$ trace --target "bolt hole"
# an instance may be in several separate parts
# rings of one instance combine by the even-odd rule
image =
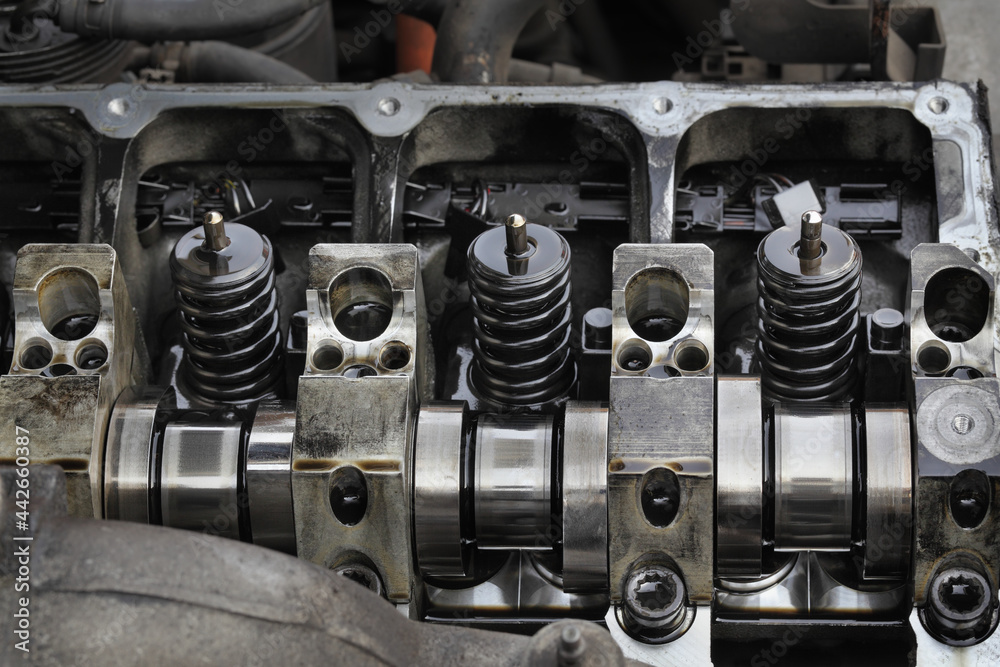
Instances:
[[[709,364],[710,357],[707,348],[700,341],[692,340],[689,342],[682,343],[674,353],[675,363],[680,370],[687,372],[698,372],[704,370]]]
[[[379,363],[385,368],[389,370],[398,370],[403,368],[409,364],[411,356],[409,348],[404,344],[397,341],[393,341],[383,346],[379,356]]]
[[[949,109],[949,103],[944,97],[935,97],[928,101],[928,108],[935,114],[943,114]]]
[[[975,425],[975,421],[970,415],[960,414],[953,418],[951,426],[956,433],[960,435],[966,435],[974,429]]]
[[[341,365],[344,359],[344,355],[342,350],[339,345],[332,341],[322,341],[319,346],[313,354],[312,359],[312,364],[315,369],[321,371],[332,371]]]
[[[377,110],[380,115],[387,116],[393,116],[400,110],[401,106],[400,102],[395,98],[387,97],[379,100],[377,104]]]
[[[544,210],[548,213],[555,215],[566,215],[569,207],[566,203],[562,202],[552,202],[545,205]]]
[[[974,368],[966,366],[958,366],[949,370],[945,375],[961,380],[973,380],[983,377],[983,373]]]
[[[159,212],[153,209],[148,209],[136,213],[136,227],[139,232],[143,232],[149,230],[161,221]]]
[[[652,358],[651,353],[648,347],[644,342],[637,340],[632,340],[623,345],[617,357],[618,366],[627,372],[640,372],[645,370],[649,367]]]
[[[669,112],[673,107],[671,100],[665,97],[659,97],[653,100],[653,108],[656,113],[660,115],[663,115]]]
[[[937,337],[950,342],[962,342],[970,340],[982,330],[988,317],[990,302],[990,291],[988,286],[978,273],[965,269],[953,268],[941,271],[932,276],[926,285],[924,307],[925,319],[930,329]]]
[[[641,271],[631,278],[625,289],[625,307],[627,319],[630,326],[637,335],[646,340],[660,342],[671,339],[681,331],[688,317],[690,293],[686,282],[675,272],[661,268],[652,268]]]
[[[43,279],[38,291],[38,299],[39,313],[44,327],[54,336],[62,340],[78,340],[91,333],[96,326],[101,311],[100,292],[97,282],[89,273],[76,269],[64,269],[51,274]]]
[[[355,267],[337,276],[329,289],[330,309],[334,319],[334,325],[341,334],[354,341],[369,341],[379,336],[388,328],[392,315],[392,289],[388,278],[379,271],[368,267]]]
[[[110,114],[119,118],[123,118],[129,114],[132,108],[130,103],[127,99],[118,97],[110,100],[107,104],[107,109]]]
[[[974,469],[967,469],[959,472],[951,481],[949,496],[949,507],[953,518],[960,527],[970,529],[978,527],[985,519],[989,511],[991,500],[991,485],[989,479],[983,471]]]
[[[681,377],[681,372],[675,367],[668,365],[663,365],[661,366],[653,366],[648,370],[647,374],[651,377],[662,379],[677,377]]]
[[[918,351],[917,356],[917,364],[924,372],[930,375],[939,375],[944,373],[948,368],[951,362],[951,356],[949,351],[945,346],[933,341],[925,343]]]
[[[79,348],[75,356],[76,365],[80,368],[86,370],[95,370],[105,365],[108,359],[108,350],[102,341],[88,341]]]
[[[47,342],[40,340],[30,343],[21,353],[19,359],[19,363],[22,368],[33,370],[37,370],[43,368],[49,364],[53,356],[51,348]]]
[[[670,525],[675,519],[679,509],[680,499],[680,487],[678,479],[675,473],[667,468],[659,467],[647,472],[643,477],[640,489],[640,503],[646,520],[652,525],[659,528],[664,528]]]
[[[368,491],[366,481],[363,474],[358,468],[351,466],[346,466],[337,469],[333,474],[331,480],[330,500],[332,511],[339,522],[347,526],[354,526],[361,522],[366,512],[368,503]]]

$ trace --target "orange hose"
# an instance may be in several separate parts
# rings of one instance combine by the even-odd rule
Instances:
[[[398,73],[404,73],[421,70],[429,74],[431,69],[436,39],[436,32],[433,26],[426,22],[408,15],[400,14],[396,16],[397,39],[396,56]]]

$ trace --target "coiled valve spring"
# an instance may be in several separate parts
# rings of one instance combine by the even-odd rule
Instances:
[[[183,334],[184,359],[180,370],[182,383],[195,396],[208,402],[241,403],[272,396],[282,373],[283,363],[272,246],[267,238],[241,224],[224,224],[220,213],[207,214],[203,227],[192,230],[179,240],[169,260]]]
[[[505,226],[484,232],[469,247],[468,262],[475,341],[471,377],[473,387],[483,397],[501,404],[516,405],[535,405],[565,396],[575,379],[576,371],[569,344],[571,316],[570,250],[565,238],[549,228],[527,222],[519,214],[508,217]]]
[[[824,225],[819,212],[809,211],[803,215],[801,231],[789,226],[774,231],[763,240],[758,249],[758,330],[757,355],[761,365],[764,389],[774,398],[782,400],[817,401],[836,401],[844,399],[853,387],[857,372],[855,358],[858,332],[862,258],[860,250],[853,238],[836,228]]]

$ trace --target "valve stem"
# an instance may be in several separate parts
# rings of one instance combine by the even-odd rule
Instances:
[[[799,258],[803,260],[814,260],[820,257],[822,253],[822,244],[821,237],[822,233],[823,221],[821,214],[817,211],[813,210],[809,210],[804,213],[801,218],[801,233],[798,254]]]
[[[230,244],[230,240],[226,234],[225,225],[222,214],[217,211],[211,211],[205,215],[203,222],[203,227],[205,236],[204,247],[205,249],[218,252],[224,249]]]
[[[515,256],[522,255],[528,251],[528,243],[527,226],[525,218],[518,214],[513,214],[508,217],[505,222],[506,238],[506,245],[505,250],[506,254]]]

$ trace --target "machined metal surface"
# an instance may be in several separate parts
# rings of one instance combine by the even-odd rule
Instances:
[[[613,322],[613,354],[609,412],[608,469],[609,545],[610,591],[613,602],[621,601],[625,580],[634,563],[652,553],[664,554],[676,564],[692,603],[707,604],[713,596],[714,519],[705,509],[714,506],[714,368],[712,364],[714,300],[712,252],[704,246],[622,245],[615,252],[612,300]],[[667,525],[653,525],[646,516],[641,501],[645,475],[676,476],[678,490],[676,514]],[[659,322],[674,321],[670,330],[656,329],[646,335],[660,339],[639,338],[628,318],[630,285],[641,314],[653,317]],[[700,352],[695,362],[671,378],[664,368],[669,364],[678,365],[678,355],[687,345]],[[637,350],[648,355],[641,370],[628,370],[621,364],[625,350]],[[664,341],[663,333],[674,333]]]
[[[163,411],[176,407],[175,391],[169,387],[143,386],[126,388],[119,397],[112,412],[108,433],[104,475],[104,518],[148,523],[152,523],[151,500],[150,495],[155,475],[153,464],[156,458],[155,448],[161,434]]]
[[[410,455],[419,397],[427,394],[434,374],[424,367],[431,350],[426,343],[426,318],[416,247],[403,245],[318,245],[310,251],[309,289],[306,295],[309,317],[306,373],[299,379],[296,410],[296,430],[292,456],[292,488],[298,557],[330,567],[358,561],[378,572],[389,600],[403,604],[410,599],[413,565],[411,533]],[[344,523],[332,510],[334,478],[344,473],[363,480],[367,500],[357,523]],[[360,306],[362,314],[378,313],[379,317],[356,320],[340,318]],[[383,355],[387,347],[398,352],[390,358]]]
[[[918,377],[914,380],[917,410],[914,423],[916,450],[916,475],[914,481],[914,505],[918,520],[914,526],[914,594],[917,605],[926,602],[933,573],[946,558],[958,555],[989,564],[1000,562],[1000,548],[992,537],[1000,527],[1000,517],[993,511],[985,512],[977,524],[964,527],[957,522],[951,503],[957,477],[964,470],[977,470],[983,473],[986,495],[985,506],[989,508],[1000,494],[1000,461],[992,437],[983,438],[983,430],[988,434],[996,428],[989,416],[996,406],[1000,390],[996,378],[982,378],[964,381],[951,378]],[[989,565],[992,576],[996,577],[996,565]],[[963,440],[969,443],[966,449],[961,444]]]
[[[941,563],[963,554],[996,582],[998,474],[995,291],[998,230],[983,92],[949,82],[903,85],[844,83],[798,87],[747,85],[737,96],[724,86],[661,83],[583,87],[467,87],[382,83],[290,88],[115,86],[94,90],[27,88],[0,96],[0,114],[14,137],[32,122],[49,128],[60,150],[66,138],[97,137],[99,147],[82,164],[81,202],[95,203],[78,224],[79,239],[112,241],[130,282],[144,294],[135,317],[158,336],[167,243],[182,234],[167,227],[161,248],[144,247],[136,222],[138,180],[160,163],[212,163],[275,116],[285,124],[249,171],[305,160],[321,171],[335,154],[352,182],[335,219],[271,236],[287,263],[276,277],[289,310],[307,310],[309,322],[296,406],[247,417],[246,488],[253,539],[289,551],[331,570],[359,572],[409,614],[462,623],[517,622],[568,616],[606,619],[623,647],[639,644],[618,625],[634,570],[643,563],[672,570],[698,612],[684,635],[665,647],[640,646],[628,655],[675,663],[705,661],[716,615],[751,626],[769,618],[807,620],[824,633],[829,620],[897,627],[911,604],[928,605]],[[781,139],[777,160],[748,163],[762,179],[797,162],[886,162],[923,173],[903,189],[931,188],[927,199],[900,195],[899,211],[926,206],[926,237],[940,242],[916,248],[910,264],[913,290],[907,310],[904,260],[879,240],[862,240],[866,263],[888,267],[866,278],[861,314],[885,307],[907,312],[912,354],[903,389],[914,389],[910,409],[876,405],[824,408],[815,422],[797,405],[780,405],[774,424],[763,421],[759,379],[714,378],[733,313],[716,305],[753,282],[715,272],[751,252],[754,239],[698,245],[675,227],[676,194],[686,171],[716,162],[742,165],[788,117],[806,126],[805,138]],[[461,268],[441,268],[465,250],[455,230],[402,215],[403,191],[422,169],[458,172],[476,165],[563,163],[580,137],[600,137],[622,182],[614,200],[629,218],[595,232],[582,223],[565,233],[576,259],[604,261],[580,239],[618,246],[609,289],[574,265],[575,313],[611,306],[607,340],[577,315],[568,329],[611,349],[603,381],[587,381],[608,391],[608,409],[568,403],[539,417],[470,414],[482,427],[550,420],[514,446],[467,433],[459,409],[435,414],[433,380],[447,375],[429,359],[469,313],[439,323],[434,307],[467,300]],[[137,404],[135,421],[111,422],[105,462],[99,462],[111,406],[121,389],[146,382],[148,367],[139,345],[107,347],[115,361],[143,368],[107,389],[78,363],[76,376],[47,378],[18,367],[0,383],[0,422],[39,432],[43,460],[60,461],[69,471],[71,507],[97,506],[142,520],[141,469],[151,464],[152,400]],[[192,450],[189,464],[216,471],[212,494],[171,487],[165,505],[185,493],[197,496],[188,526],[203,531],[209,506],[229,499],[230,470],[207,459],[214,453],[239,468],[239,451]],[[425,586],[424,576],[465,575],[470,522],[481,546],[512,551],[503,564],[489,560],[468,588]],[[11,159],[21,161],[42,140],[9,142]],[[566,133],[559,145],[524,144],[551,128]],[[502,249],[521,249],[517,229],[503,231]],[[313,243],[308,290],[295,289]],[[959,506],[983,512],[981,524],[958,518]],[[346,520],[337,511],[345,498],[362,512]],[[21,324],[27,309],[18,311],[17,353],[24,351]],[[89,474],[92,491],[81,504],[80,481]],[[166,461],[168,477],[183,478],[177,461]],[[114,449],[133,434],[142,447]],[[960,486],[970,475],[987,490]]]
[[[1000,443],[997,438],[1000,427],[1000,407],[988,383],[978,385],[960,382],[948,383],[938,383],[921,402],[916,415],[916,425],[927,453],[956,470],[1000,458]]]
[[[552,545],[548,537],[552,518],[553,443],[554,437],[553,420],[551,416],[485,414],[479,417],[476,439],[475,514],[476,536],[480,549],[550,549]]]
[[[104,444],[113,404],[125,386],[144,383],[150,372],[149,361],[116,251],[107,245],[28,245],[19,250],[13,289],[15,362],[9,373],[0,377],[0,421],[5,429],[0,439],[0,458],[15,461],[17,426],[32,434],[31,462],[36,463],[57,463],[66,470],[70,515],[100,517],[103,513]]]
[[[563,589],[570,593],[608,590],[608,556],[607,547],[609,528],[608,522],[607,453],[608,413],[606,407],[592,403],[570,402],[566,406],[562,444],[562,537]]]
[[[866,492],[865,545],[864,576],[868,579],[900,579],[909,573],[911,562],[914,516],[912,444],[909,409],[898,406],[867,406],[865,410],[865,468]]]
[[[61,629],[40,651],[32,644],[28,665],[50,660],[62,665],[80,661],[118,667],[147,663],[150,655],[164,655],[177,662],[248,663],[279,660],[315,664],[332,661],[352,665],[467,665],[474,650],[475,660],[506,667],[534,664],[556,664],[559,644],[540,634],[537,639],[504,633],[408,621],[394,608],[350,580],[276,552],[212,536],[123,522],[103,523],[64,516],[64,488],[57,470],[34,466],[31,475],[36,482],[37,500],[32,504],[38,520],[31,533],[38,550],[33,556],[32,623]],[[578,622],[595,661],[582,664],[625,665],[620,651],[604,630]],[[0,562],[0,591],[0,607],[12,611],[17,601],[11,571],[17,565],[14,550],[8,549]],[[15,474],[8,468],[0,478],[1,507],[12,506]],[[7,665],[24,660],[12,641],[0,645],[0,661]],[[16,534],[5,513],[1,538],[9,543]],[[183,635],[163,627],[175,628],[188,624]],[[109,641],[92,641],[100,635]]]
[[[717,498],[716,571],[719,577],[752,578],[761,576],[764,494],[764,443],[760,379],[754,376],[741,377],[719,377],[717,384],[716,400],[717,420]]]
[[[775,446],[774,493],[775,551],[848,551],[851,547],[854,500],[854,432],[850,407],[825,406],[821,408],[806,406],[787,407],[779,404],[774,411]]]
[[[463,460],[466,441],[467,406],[464,402],[424,405],[420,411],[414,450],[414,471],[413,494],[415,548],[420,569],[427,576],[461,576],[466,573],[468,553],[462,539]]]
[[[990,272],[986,259],[975,261],[962,249],[967,247],[975,250],[977,246],[958,246],[943,242],[939,244],[921,244],[912,250],[910,268],[912,289],[909,302],[910,314],[910,352],[914,373],[923,376],[939,376],[947,374],[958,368],[970,368],[982,375],[996,374],[996,329],[989,324],[994,322],[995,298],[995,274]]]
[[[735,590],[727,586],[718,591],[716,610],[720,615],[736,619],[758,619],[762,617],[790,617],[841,618],[847,620],[881,620],[893,618],[906,603],[909,593],[906,583],[888,584],[868,590],[859,590],[845,584],[836,577],[836,568],[831,568],[830,557],[818,552],[796,552],[779,570],[765,578],[750,590]]]
[[[179,421],[167,424],[163,431],[162,459],[159,474],[162,522],[164,526],[209,532],[234,539],[241,539],[240,507],[246,505],[240,496],[245,493],[240,484],[240,451],[245,445],[245,433],[242,423],[185,422]]]
[[[253,543],[288,553],[295,554],[295,526],[292,502],[291,475],[292,448],[296,424],[294,405],[289,402],[269,401],[258,405],[246,446],[246,491],[249,520]]]
[[[474,624],[477,620],[488,626],[490,622],[503,624],[511,618],[564,618],[571,615],[597,620],[608,611],[608,596],[604,593],[572,594],[553,584],[553,573],[539,563],[538,554],[528,550],[514,550],[506,553],[498,568],[482,583],[466,588],[439,587],[429,582],[426,587],[429,606],[428,617],[442,623]]]
[[[913,483],[915,511],[914,594],[916,604],[926,604],[933,586],[933,574],[947,558],[959,556],[995,573],[1000,551],[990,535],[998,528],[996,512],[988,512],[974,525],[959,525],[953,509],[956,500],[975,501],[962,495],[956,483],[963,470],[981,470],[987,498],[996,497],[1000,458],[995,436],[1000,424],[997,405],[1000,391],[994,377],[996,365],[995,279],[983,246],[960,241],[958,246],[946,243],[918,245],[911,253],[910,350],[915,399],[914,438],[916,445],[916,476]]]

